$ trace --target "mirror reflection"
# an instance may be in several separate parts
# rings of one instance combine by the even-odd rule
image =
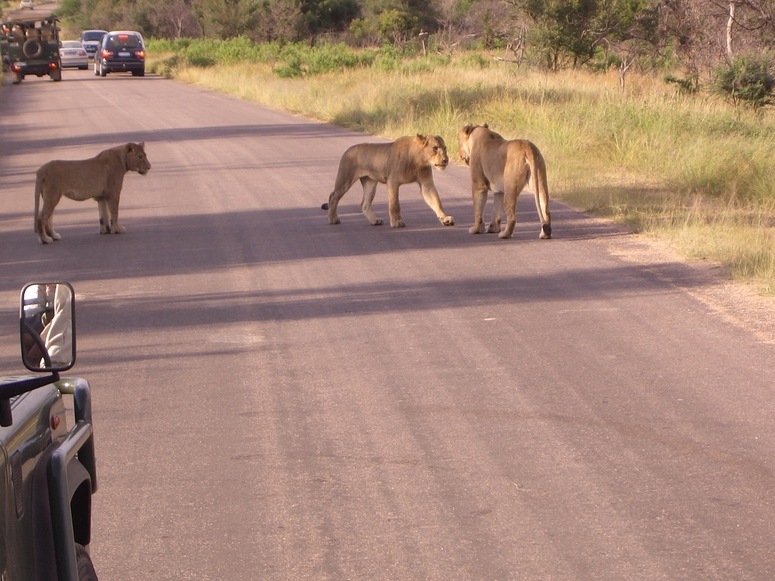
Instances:
[[[22,358],[26,367],[33,371],[63,371],[72,367],[75,361],[74,318],[73,288],[67,283],[44,283],[27,285],[22,292],[21,319],[21,334]]]

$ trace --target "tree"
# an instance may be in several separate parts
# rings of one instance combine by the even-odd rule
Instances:
[[[567,60],[574,66],[588,61],[593,57],[595,38],[592,34],[598,13],[596,0],[513,0],[515,5],[520,7],[535,22],[528,34],[545,58],[545,62],[551,69],[556,70]]]
[[[418,23],[418,19],[406,10],[398,9],[390,9],[384,11],[379,15],[378,22],[378,31],[385,40],[389,40],[395,44],[400,44],[404,42]]]
[[[153,36],[164,38],[196,37],[201,35],[201,31],[194,13],[190,0],[170,0],[166,2],[154,2],[153,7],[149,9],[149,25],[154,27]]]
[[[213,36],[225,39],[234,38],[240,36],[250,36],[251,32],[259,26],[262,7],[260,0],[201,0],[200,13],[205,36]]]
[[[307,29],[311,34],[317,34],[321,32],[342,32],[347,30],[353,20],[361,16],[361,8],[357,0],[304,0],[300,6]]]
[[[658,54],[660,47],[658,4],[653,0],[607,0],[601,4],[595,34],[598,40],[594,41],[593,45],[605,47],[604,53],[611,51],[617,61],[621,90],[625,88],[626,76],[633,65],[644,56]]]

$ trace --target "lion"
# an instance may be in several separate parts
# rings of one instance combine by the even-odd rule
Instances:
[[[445,143],[440,136],[416,135],[397,138],[393,143],[367,143],[357,144],[347,149],[341,158],[333,192],[329,195],[329,202],[321,207],[328,210],[329,224],[340,224],[337,209],[340,200],[356,181],[360,180],[363,188],[362,211],[372,225],[382,225],[383,221],[371,209],[378,183],[387,184],[388,202],[391,228],[406,227],[401,215],[399,200],[399,187],[404,184],[418,183],[425,201],[444,226],[453,226],[455,219],[445,213],[433,180],[432,168],[445,169],[449,161]]]
[[[536,205],[541,223],[540,239],[550,239],[552,233],[550,212],[548,208],[549,196],[545,161],[539,149],[529,140],[506,140],[500,135],[489,129],[488,124],[470,125],[462,127],[459,136],[459,155],[470,169],[474,210],[474,223],[469,230],[472,235],[485,232],[483,214],[489,189],[494,191],[494,208],[493,219],[487,229],[487,233],[498,233],[501,239],[511,238],[516,224],[516,206],[518,196],[529,182],[535,196]],[[501,214],[504,207],[507,221],[505,228],[501,231]]]
[[[98,202],[100,234],[117,233],[125,233],[125,229],[118,221],[119,200],[125,174],[130,171],[135,171],[144,176],[151,168],[143,143],[130,143],[105,150],[91,159],[81,160],[56,160],[47,162],[37,170],[35,190],[35,230],[42,244],[47,244],[62,238],[53,228],[52,215],[62,196],[79,201],[93,198]],[[39,206],[41,196],[43,200],[42,208],[39,213]]]

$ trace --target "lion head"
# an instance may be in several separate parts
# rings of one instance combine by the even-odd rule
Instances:
[[[438,169],[443,170],[448,166],[449,160],[445,143],[443,139],[439,136],[435,136],[431,135],[425,136],[417,134],[414,141],[421,143],[424,160],[428,164]]]
[[[151,165],[146,155],[144,148],[144,142],[138,143],[126,143],[126,167],[127,171],[136,171],[141,175],[145,175],[151,169]]]
[[[472,143],[471,136],[476,129],[481,128],[490,131],[487,123],[480,125],[467,124],[460,130],[459,137],[459,149],[458,154],[460,159],[467,165],[469,164],[471,155]]]

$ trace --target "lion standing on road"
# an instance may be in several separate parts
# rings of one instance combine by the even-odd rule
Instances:
[[[360,179],[363,189],[362,210],[372,225],[380,225],[384,222],[373,213],[372,206],[378,183],[387,184],[388,202],[391,228],[405,227],[400,211],[399,196],[399,186],[410,183],[419,183],[423,198],[444,226],[454,225],[454,218],[445,213],[433,180],[432,168],[445,169],[449,162],[445,143],[440,136],[425,136],[418,134],[414,136],[405,136],[386,144],[364,143],[355,145],[346,150],[341,159],[334,189],[330,195],[328,204],[323,204],[323,209],[328,209],[329,224],[340,224],[337,209],[340,200],[356,181]]]
[[[93,198],[98,202],[100,234],[117,233],[125,233],[125,228],[118,223],[119,200],[125,174],[132,170],[144,175],[152,168],[144,149],[144,143],[128,143],[101,152],[93,158],[84,160],[56,160],[48,162],[38,169],[36,176],[34,212],[35,218],[35,230],[42,244],[47,244],[62,238],[53,228],[52,219],[53,213],[62,196],[79,201]],[[39,204],[42,197],[43,205],[39,213]]]
[[[487,124],[469,125],[462,127],[459,136],[459,155],[470,168],[474,209],[474,225],[468,230],[472,235],[485,232],[483,215],[489,189],[494,191],[494,214],[487,233],[498,233],[501,239],[512,237],[516,223],[516,206],[518,196],[529,182],[534,194],[541,225],[540,239],[551,238],[551,216],[548,208],[549,196],[545,161],[540,151],[532,142],[525,140],[506,140],[500,135],[489,129]],[[505,228],[501,231],[501,215],[504,205],[507,222]]]

